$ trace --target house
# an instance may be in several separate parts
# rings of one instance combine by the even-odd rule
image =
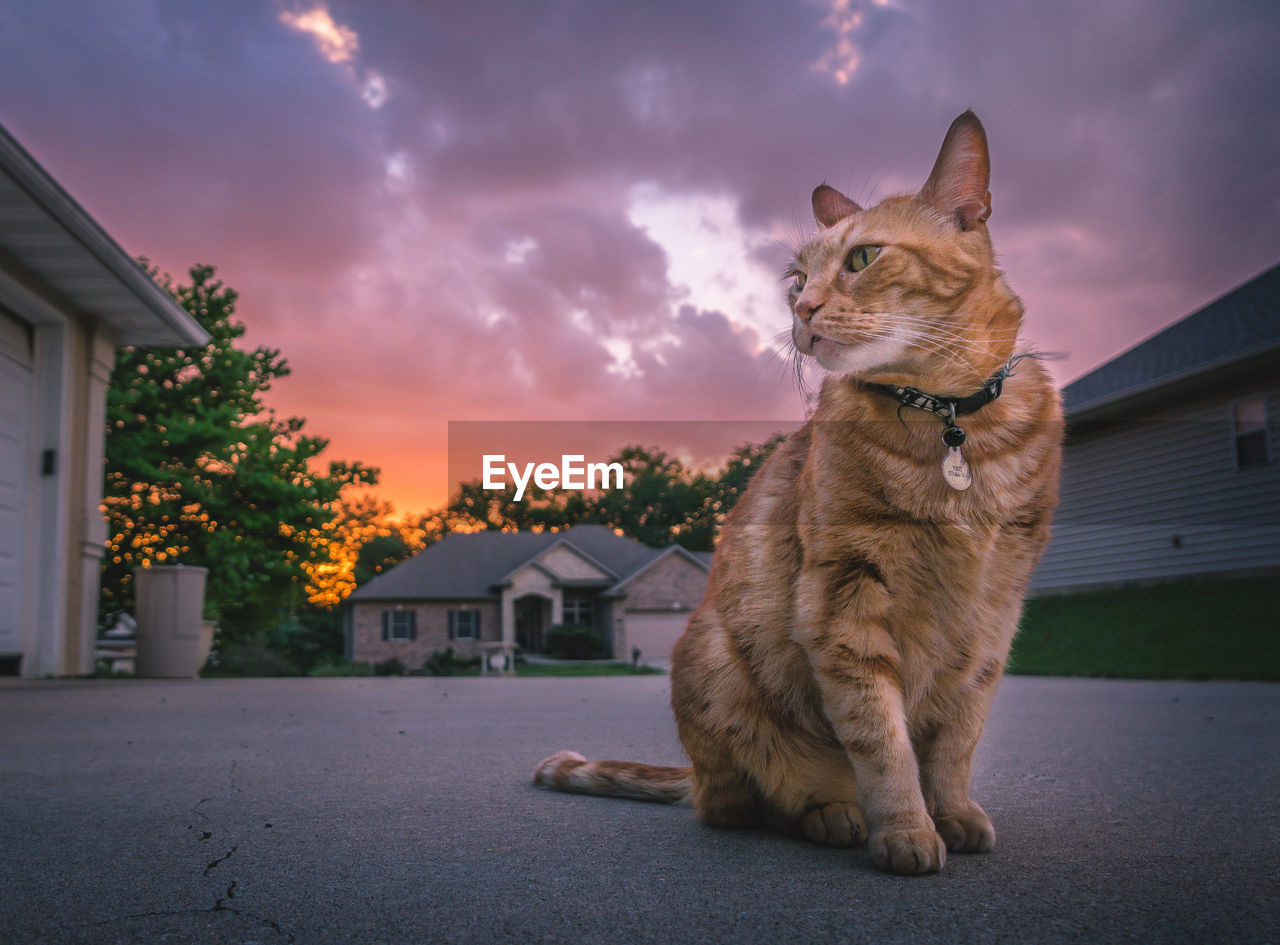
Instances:
[[[0,673],[27,676],[92,672],[101,562],[107,529],[101,512],[106,396],[117,345],[204,345],[206,332],[116,243],[4,129],[0,127]]]
[[[1081,590],[1125,583],[1280,573],[1280,314],[1280,265],[1275,266],[1068,385],[1063,392],[1068,424],[1059,508],[1050,545],[1032,581],[1032,593]]]
[[[346,601],[346,654],[352,661],[375,662],[396,658],[410,668],[420,667],[433,652],[451,646],[464,658],[481,654],[485,643],[511,642],[530,652],[543,651],[548,629],[561,623],[591,626],[603,638],[607,656],[629,660],[637,647],[646,663],[665,664],[690,615],[705,595],[711,553],[691,553],[680,547],[653,548],[599,525],[580,525],[558,532],[483,532],[450,535],[358,588]]]

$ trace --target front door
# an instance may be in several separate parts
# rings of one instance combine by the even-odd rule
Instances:
[[[544,645],[544,629],[543,624],[544,600],[536,596],[527,596],[515,601],[516,643],[527,652],[541,652]]]

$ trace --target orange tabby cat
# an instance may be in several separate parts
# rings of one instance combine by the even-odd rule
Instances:
[[[706,824],[726,827],[771,824],[832,846],[868,843],[875,866],[901,875],[938,871],[951,852],[988,852],[996,838],[990,820],[969,794],[970,762],[1014,635],[1028,578],[1044,548],[1056,502],[1062,423],[1058,394],[1039,362],[1014,355],[1024,308],[997,268],[986,222],[991,210],[986,132],[968,111],[951,124],[928,182],[916,195],[891,197],[866,210],[825,184],[813,191],[813,208],[820,230],[795,256],[790,294],[795,346],[828,370],[813,418],[770,457],[723,526],[705,600],[674,651],[671,704],[692,768],[666,768],[622,762],[589,762],[574,752],[559,752],[538,765],[533,782],[558,790],[687,803]]]

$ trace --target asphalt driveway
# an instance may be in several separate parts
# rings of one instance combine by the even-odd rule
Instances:
[[[699,826],[686,809],[540,792],[527,784],[534,763],[557,748],[658,763],[681,763],[663,677],[582,679],[342,679],[7,682],[0,686],[0,942],[397,942],[751,943],[758,942],[1065,942],[1280,943],[1279,685],[1008,678],[1004,680],[976,764],[974,793],[993,817],[999,838],[994,854],[951,858],[941,875],[906,880],[877,873],[863,850],[838,852],[762,832],[721,832]]]

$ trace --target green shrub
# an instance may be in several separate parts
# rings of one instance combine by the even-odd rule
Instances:
[[[287,655],[255,639],[222,645],[201,671],[201,675],[232,676],[255,676],[276,677],[301,675],[301,669]]]
[[[546,644],[548,654],[558,659],[589,659],[603,655],[603,642],[602,637],[588,627],[580,625],[566,625],[560,624],[552,627],[547,633]]]
[[[309,669],[308,675],[315,677],[330,677],[369,676],[373,674],[373,666],[366,662],[350,662],[341,658],[328,657],[319,661]]]
[[[279,653],[304,674],[308,674],[312,667],[321,661],[336,662],[342,658],[343,648],[342,615],[338,607],[327,611],[311,608],[303,608],[294,613],[282,614],[271,627],[258,636],[258,640]]]
[[[444,651],[434,650],[423,665],[423,672],[432,676],[453,676],[457,668],[457,663],[453,647],[449,645]]]
[[[400,659],[392,657],[375,663],[373,667],[374,674],[378,676],[403,676],[406,672],[406,666]]]

